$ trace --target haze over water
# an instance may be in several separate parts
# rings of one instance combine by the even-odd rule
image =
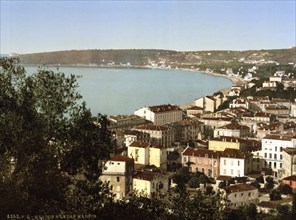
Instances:
[[[191,102],[200,97],[207,95],[211,95],[220,89],[230,87],[233,83],[227,78],[211,76],[203,73],[178,70],[141,69],[102,68],[84,67],[60,67],[59,71],[68,74],[73,74],[83,76],[78,79],[79,86],[79,90],[83,97],[83,99],[94,115],[99,113],[111,115],[122,114],[133,114],[134,111],[144,106],[164,104],[175,104],[180,105]],[[37,71],[37,67],[26,67],[27,73],[33,73]],[[49,68],[56,71],[56,68]]]

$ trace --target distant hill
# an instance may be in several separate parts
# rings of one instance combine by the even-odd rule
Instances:
[[[239,66],[247,65],[251,66],[255,64],[292,65],[296,63],[296,47],[286,49],[262,50],[236,51],[206,51],[182,52],[166,50],[151,50],[141,49],[119,50],[79,50],[63,51],[39,53],[19,55],[20,60],[22,64],[28,65],[83,66],[123,66],[152,67],[179,68],[187,68],[205,70],[209,68],[217,72],[221,72],[220,69],[231,68],[239,68]]]

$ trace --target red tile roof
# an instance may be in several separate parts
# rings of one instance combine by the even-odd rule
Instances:
[[[124,162],[130,161],[134,161],[134,159],[126,156],[119,155],[115,155],[111,157],[110,160],[113,161],[126,161]]]
[[[224,129],[235,130],[239,130],[250,129],[248,126],[242,125],[235,123],[231,123],[220,127],[218,128]]]
[[[293,176],[289,176],[282,179],[283,180],[292,181],[296,181],[296,175],[291,175]]]
[[[206,157],[206,156],[208,157],[219,158],[222,152],[218,151],[214,151],[205,149],[194,149],[190,147],[188,147],[183,151],[183,155],[188,156],[202,157]]]
[[[241,151],[242,150],[234,149],[226,148],[223,152],[221,156],[221,157],[234,158],[244,159],[250,157],[251,155],[250,153]]]
[[[169,104],[167,105],[163,105],[153,106],[149,106],[148,109],[155,113],[165,112],[174,111],[182,111],[178,106]]]
[[[239,192],[253,190],[258,190],[257,188],[251,185],[247,184],[239,184],[235,185],[229,186],[225,188],[226,193],[230,194],[228,193]]]
[[[143,130],[148,130],[163,131],[167,131],[168,129],[167,127],[154,125],[144,125],[136,127],[136,129]]]
[[[137,141],[135,141],[131,143],[130,146],[131,147],[145,148],[148,147],[149,143]]]
[[[140,179],[144,180],[151,181],[156,178],[159,174],[158,173],[148,172],[139,172],[134,175],[134,179]]]

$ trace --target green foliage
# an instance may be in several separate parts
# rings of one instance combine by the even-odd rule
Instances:
[[[270,200],[272,201],[281,200],[282,199],[280,191],[274,189],[270,192],[269,197],[270,195]]]
[[[269,190],[273,189],[274,185],[274,181],[273,177],[270,176],[266,177],[266,180],[265,178],[266,182],[264,186],[265,188]]]
[[[188,182],[189,187],[194,188],[199,188],[200,186],[199,178],[195,176],[194,176],[190,178]]]
[[[105,116],[99,115],[97,119],[97,126],[94,122],[90,110],[86,109],[85,104],[79,105],[78,102],[81,96],[76,90],[78,86],[76,77],[41,69],[34,75],[26,75],[24,68],[18,65],[18,59],[0,58],[0,65],[0,164],[1,168],[0,191],[0,206],[1,214],[13,213],[26,214],[58,214],[65,211],[71,212],[84,209],[87,203],[89,210],[94,210],[104,201],[95,195],[100,192],[103,197],[111,195],[98,180],[99,173],[98,161],[107,159],[111,150],[111,137],[107,127],[107,120]],[[76,174],[80,174],[83,178],[78,182]]]
[[[280,193],[285,194],[285,195],[292,194],[292,187],[290,185],[286,184],[281,184],[279,187]]]

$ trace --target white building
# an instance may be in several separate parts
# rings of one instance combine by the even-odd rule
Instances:
[[[220,175],[226,176],[239,177],[245,176],[248,173],[252,171],[252,154],[235,149],[231,149],[227,148],[228,149],[225,149],[220,158]]]
[[[250,135],[250,129],[249,127],[245,125],[241,125],[237,123],[231,123],[217,128],[215,128],[214,133],[214,137],[224,136],[242,138],[251,136]]]
[[[265,136],[262,140],[262,152],[263,158],[265,162],[264,167],[267,168],[272,168],[274,177],[278,178],[282,178],[283,158],[283,149],[288,148],[296,148],[296,139],[295,134],[291,133],[290,134],[284,133],[278,133],[274,134],[269,134]]]
[[[152,122],[156,125],[163,125],[171,123],[182,120],[182,111],[178,106],[167,104],[169,105],[162,105],[156,106],[144,107],[135,111],[134,114]]]
[[[258,202],[258,196],[259,196],[257,188],[251,185],[245,184],[236,184],[238,185],[234,185],[226,187],[225,189],[227,196],[228,201],[229,199],[229,207],[233,209],[237,209],[242,206],[250,204],[257,204]]]
[[[250,105],[249,101],[246,99],[239,98],[237,99],[232,100],[232,103],[229,104],[229,108],[240,108],[240,107],[248,109],[250,108],[249,104]]]

